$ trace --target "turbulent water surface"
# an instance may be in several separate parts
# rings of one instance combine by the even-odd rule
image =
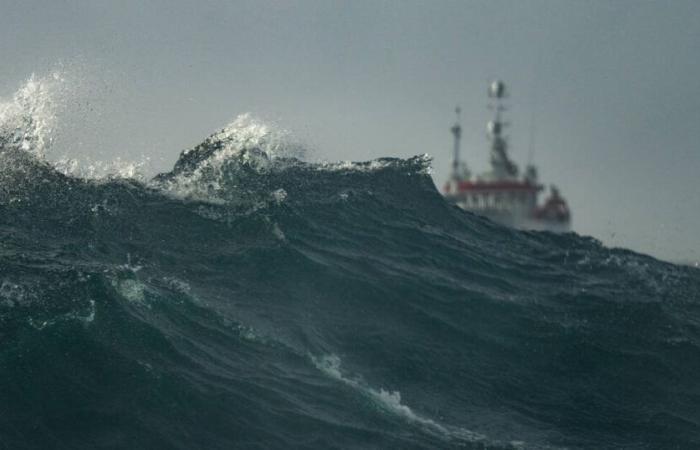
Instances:
[[[41,83],[33,80],[0,110],[0,449],[49,448],[210,448],[592,448],[700,448],[700,270],[666,263],[628,251],[606,248],[589,237],[511,231],[455,208],[442,199],[428,175],[428,158],[387,159],[351,164],[306,164],[265,126],[243,117],[180,157],[173,170],[146,181],[125,177],[91,178],[60,170],[41,156],[49,123],[41,102]]]

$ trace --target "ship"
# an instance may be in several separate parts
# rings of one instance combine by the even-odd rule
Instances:
[[[528,163],[522,175],[517,164],[512,161],[508,153],[508,141],[504,131],[508,123],[504,121],[503,116],[506,110],[505,100],[508,96],[505,83],[497,79],[488,86],[488,96],[491,101],[490,107],[494,110],[494,118],[487,123],[487,137],[490,144],[490,162],[491,170],[473,177],[468,167],[460,158],[460,143],[462,131],[460,123],[460,107],[455,108],[457,119],[451,130],[454,139],[452,167],[450,176],[443,188],[445,198],[465,210],[488,218],[493,221],[512,228],[563,233],[571,230],[571,214],[568,204],[556,186],[550,185],[548,190],[538,180],[538,173],[535,165]],[[539,196],[546,192],[546,196],[541,203]]]

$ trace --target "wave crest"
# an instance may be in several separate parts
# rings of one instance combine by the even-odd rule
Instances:
[[[53,142],[53,131],[55,127],[57,111],[61,104],[56,98],[63,86],[64,78],[60,72],[55,72],[49,76],[41,77],[32,74],[22,87],[16,92],[10,100],[0,102],[0,147],[13,147],[33,154],[43,158]]]

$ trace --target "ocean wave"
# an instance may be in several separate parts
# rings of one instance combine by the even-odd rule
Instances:
[[[50,108],[34,101],[45,97],[41,78],[2,106],[0,126],[0,382],[0,448],[611,448],[692,448],[700,445],[698,363],[700,356],[700,271],[620,249],[608,249],[593,238],[509,230],[448,204],[433,186],[427,156],[354,163],[320,163],[303,161],[303,146],[272,126],[245,115],[180,156],[172,171],[151,178],[109,167],[96,176],[46,158],[52,126]]]

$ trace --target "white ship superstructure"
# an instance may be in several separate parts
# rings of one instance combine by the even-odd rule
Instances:
[[[445,197],[464,209],[489,218],[504,225],[520,229],[543,230],[558,232],[565,232],[570,230],[571,215],[567,204],[555,186],[551,186],[548,197],[540,204],[537,197],[545,189],[538,181],[537,168],[529,164],[521,175],[518,166],[509,158],[507,140],[503,132],[506,124],[501,118],[505,110],[506,86],[502,81],[493,81],[489,87],[488,93],[493,102],[494,118],[486,124],[490,145],[490,160],[491,170],[473,178],[466,165],[460,159],[460,142],[461,136],[460,111],[457,107],[457,121],[451,129],[454,139],[452,173],[444,188]]]

